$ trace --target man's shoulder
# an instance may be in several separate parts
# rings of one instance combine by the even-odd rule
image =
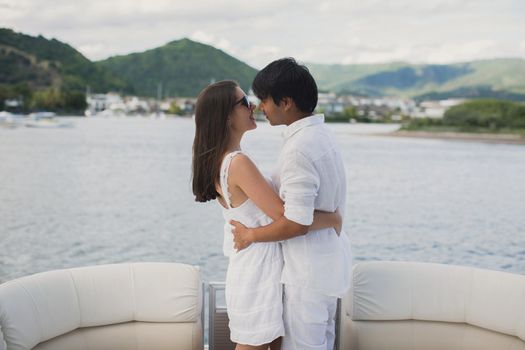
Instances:
[[[289,138],[289,141],[292,141],[292,143],[302,142],[318,142],[324,140],[329,140],[333,135],[329,129],[323,124],[314,124],[299,130]]]
[[[309,154],[317,150],[335,147],[334,146],[334,134],[323,124],[318,124],[302,129],[291,137],[285,145],[282,152],[289,152],[293,153],[297,151],[302,153]]]

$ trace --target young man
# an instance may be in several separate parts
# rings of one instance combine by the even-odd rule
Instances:
[[[324,124],[324,115],[313,115],[318,96],[316,83],[306,67],[298,64],[293,58],[284,58],[271,63],[258,73],[252,85],[253,91],[261,101],[260,107],[271,125],[286,125],[283,147],[279,159],[277,171],[272,175],[273,182],[279,189],[279,193],[284,202],[285,215],[268,226],[250,229],[232,220],[236,246],[239,250],[254,242],[283,240],[282,245],[285,264],[280,281],[284,284],[284,318],[286,335],[283,340],[283,350],[333,349],[335,336],[335,318],[337,299],[349,291],[351,280],[351,257],[349,240],[346,234],[337,235],[334,229],[307,232],[308,226],[312,223],[314,210],[345,213],[346,185],[344,165],[333,135]]]

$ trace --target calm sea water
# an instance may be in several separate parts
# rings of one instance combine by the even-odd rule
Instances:
[[[47,270],[97,264],[136,261],[159,261],[182,262],[201,266],[205,281],[224,281],[227,262],[221,252],[223,222],[219,207],[214,203],[202,204],[194,202],[190,185],[191,147],[194,129],[191,119],[96,119],[74,118],[75,127],[68,129],[0,129],[0,281]],[[347,125],[331,125],[341,146],[346,166],[349,192],[345,228],[350,235],[356,261],[381,260],[412,260],[466,265],[525,274],[525,146],[398,138],[367,135],[387,131],[392,126]],[[261,123],[258,129],[247,134],[243,146],[265,173],[271,172],[280,148],[282,128]]]

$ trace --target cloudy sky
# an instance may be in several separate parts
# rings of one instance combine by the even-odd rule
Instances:
[[[0,26],[31,35],[41,35],[67,42],[92,60],[103,59],[113,55],[144,51],[184,37],[212,45],[257,68],[261,68],[271,60],[285,56],[293,56],[303,62],[326,63],[377,63],[403,60],[414,63],[446,63],[497,57],[525,57],[525,0],[334,0],[330,1],[296,0],[268,0],[262,1],[222,0],[0,0]]]

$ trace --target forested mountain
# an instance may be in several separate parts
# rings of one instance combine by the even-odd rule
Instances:
[[[47,88],[53,87],[59,89],[78,91],[85,91],[88,85],[95,91],[103,92],[107,91],[132,90],[132,87],[128,85],[121,79],[106,69],[92,62],[72,47],[55,39],[47,39],[41,36],[35,37],[0,28],[0,86],[7,87],[23,84],[32,89]]]
[[[188,39],[173,41],[161,47],[143,52],[113,57],[96,63],[98,65],[109,70],[134,86],[137,94],[145,96],[156,96],[159,84],[162,84],[164,95],[189,96],[196,96],[209,82],[227,79],[233,79],[239,82],[244,89],[248,90],[257,71],[239,60],[211,46],[195,42]]]
[[[322,89],[342,93],[350,93],[376,96],[387,95],[413,97],[417,99],[430,98],[441,99],[451,97],[487,97],[517,100],[525,100],[525,59],[494,59],[443,65],[415,65],[401,62],[386,64],[336,65],[329,65],[307,64]]]

